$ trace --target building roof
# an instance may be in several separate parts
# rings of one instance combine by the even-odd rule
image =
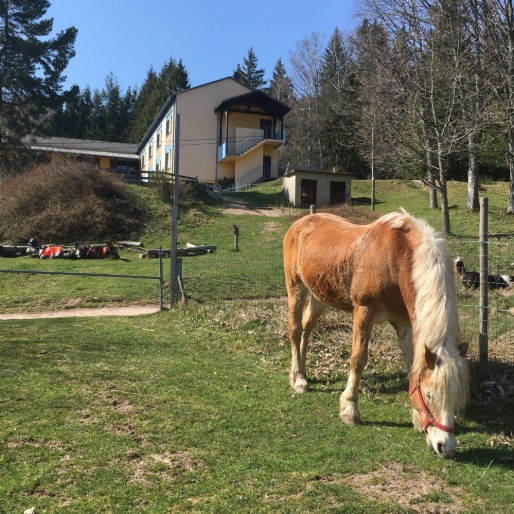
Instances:
[[[215,112],[220,112],[225,111],[245,113],[263,113],[281,118],[291,111],[291,107],[277,100],[261,90],[256,90],[224,100],[219,106],[215,108]]]
[[[305,168],[293,168],[285,173],[283,177],[288,177],[298,173],[306,173],[314,175],[322,175],[326,177],[333,176],[342,176],[347,177],[354,178],[354,175],[348,173],[342,172],[324,171],[316,170]]]
[[[21,141],[31,149],[44,152],[63,153],[101,157],[121,158],[131,160],[139,160],[137,153],[138,146],[133,144],[99,141],[80,139],[52,137],[27,136]]]

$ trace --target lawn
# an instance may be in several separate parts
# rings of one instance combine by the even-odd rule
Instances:
[[[512,429],[514,424],[513,393],[473,371],[471,402],[464,416],[457,420],[458,453],[455,460],[442,460],[425,448],[424,436],[412,428],[405,372],[390,330],[379,326],[374,332],[359,402],[364,424],[359,427],[343,426],[338,416],[338,396],[344,388],[350,345],[350,318],[329,311],[314,333],[308,362],[313,392],[296,396],[288,384],[289,355],[280,261],[280,239],[297,212],[282,206],[278,181],[233,196],[259,207],[284,207],[282,219],[256,215],[223,215],[219,201],[191,205],[181,213],[179,244],[217,244],[218,251],[183,262],[189,303],[154,315],[124,318],[116,317],[0,321],[0,513],[22,512],[33,507],[35,513],[241,512],[286,513],[477,513],[514,512]],[[0,309],[4,312],[159,302],[155,281],[1,274]],[[158,260],[138,258],[138,252],[122,251],[120,261],[44,261],[30,258],[2,259],[0,268],[60,270],[157,275]],[[385,212],[403,207],[438,224],[438,214],[423,208],[427,193],[417,184],[386,180],[377,185],[378,211]],[[473,236],[479,217],[465,210],[465,184],[451,186],[452,222],[455,241]],[[161,205],[144,239],[146,247],[169,246],[169,209]],[[494,213],[490,225],[495,232],[510,232],[511,219],[500,211],[506,184],[486,186]],[[365,206],[369,182],[354,182],[354,199]],[[234,253],[232,224],[241,226],[241,250]],[[216,270],[229,281],[208,282],[206,276]],[[232,283],[220,297],[220,283]],[[501,372],[512,376],[512,367],[504,365]],[[262,264],[251,264],[257,256]]]

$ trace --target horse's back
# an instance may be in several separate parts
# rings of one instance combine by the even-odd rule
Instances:
[[[354,304],[382,304],[386,296],[393,309],[399,312],[402,318],[405,314],[405,306],[399,290],[406,290],[410,281],[411,259],[408,241],[408,225],[397,220],[396,216],[388,215],[368,225],[356,225],[341,217],[324,213],[308,215],[294,223],[287,232],[284,241],[284,264],[288,291],[292,291],[298,283],[304,284],[317,298],[330,305],[346,310],[351,310]]]

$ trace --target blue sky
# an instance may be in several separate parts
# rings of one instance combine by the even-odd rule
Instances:
[[[265,69],[265,78],[269,80],[278,57],[289,67],[288,59],[298,43],[313,32],[319,33],[327,43],[336,26],[345,33],[355,28],[353,0],[300,0],[246,1],[226,0],[219,2],[208,0],[190,0],[178,2],[174,0],[50,0],[51,6],[45,17],[53,17],[55,32],[73,26],[79,30],[75,46],[76,54],[66,70],[66,88],[76,83],[81,88],[102,89],[107,75],[112,72],[123,92],[130,86],[141,86],[151,65],[158,73],[169,58],[182,59],[193,87],[231,75],[252,46],[257,57],[259,67]]]

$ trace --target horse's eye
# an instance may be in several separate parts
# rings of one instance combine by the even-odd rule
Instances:
[[[431,399],[431,395],[432,396],[430,391],[426,391],[425,394],[427,398],[427,399]]]

